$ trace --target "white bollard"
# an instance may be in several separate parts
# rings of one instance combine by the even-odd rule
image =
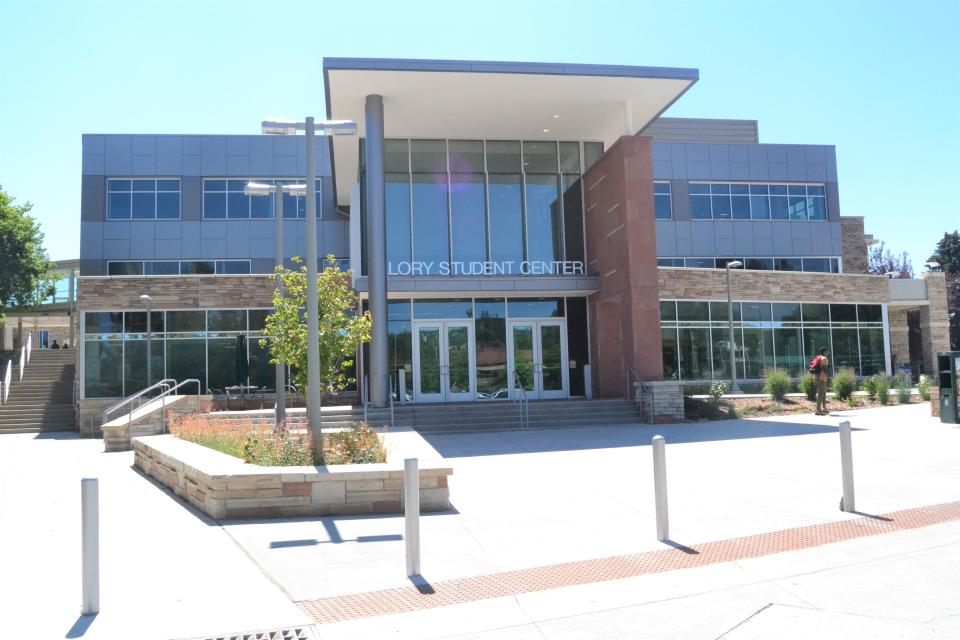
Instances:
[[[89,615],[98,614],[100,607],[99,580],[99,527],[98,480],[94,478],[83,478],[81,482],[82,522],[82,615]]]
[[[846,512],[855,512],[855,505],[854,484],[852,454],[851,426],[849,421],[843,421],[839,425],[841,452],[842,480],[843,496],[841,505],[841,509]]]
[[[665,452],[665,440],[661,435],[656,435],[652,439],[656,517],[657,537],[658,541],[665,541],[669,539],[669,526],[667,492]]]
[[[408,577],[420,576],[420,529],[419,522],[420,512],[418,458],[407,458],[404,462],[405,538],[406,552],[406,571]]]

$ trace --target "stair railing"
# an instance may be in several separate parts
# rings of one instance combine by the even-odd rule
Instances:
[[[6,370],[4,375],[2,393],[3,401],[5,404],[8,400],[10,389],[12,374],[12,359],[7,361],[7,365]]]
[[[631,390],[637,388],[635,383],[642,382],[640,377],[632,367],[628,367],[627,383],[626,396],[625,394],[626,399],[638,402],[642,399],[636,395],[638,394],[631,393]],[[640,387],[641,391],[642,393],[642,387]]]
[[[167,434],[167,428],[165,406],[165,398],[170,395],[178,389],[188,384],[196,384],[197,388],[196,401],[197,412],[199,413],[200,407],[200,397],[202,388],[199,379],[188,379],[178,382],[174,381],[175,384],[151,400],[161,399],[161,405],[162,433]],[[128,434],[129,432],[129,423],[128,425]]]
[[[108,422],[108,416],[118,410],[140,400],[145,394],[158,389],[170,390],[171,385],[177,385],[176,379],[164,379],[146,388],[111,405],[104,409],[101,416],[102,419],[101,424]],[[132,409],[127,413],[131,413],[136,409]],[[137,408],[143,403],[140,401]]]
[[[28,334],[26,346],[26,362],[29,363],[32,353],[32,345],[33,331],[30,331]]]
[[[26,363],[26,347],[22,345],[21,349],[19,361],[19,381],[22,381],[25,367]]]
[[[527,393],[524,387],[521,383],[518,375],[515,370],[513,374],[514,382],[514,386],[518,393],[514,400],[514,404],[519,403],[520,415],[520,422],[521,428],[525,428],[529,426],[529,409]]]

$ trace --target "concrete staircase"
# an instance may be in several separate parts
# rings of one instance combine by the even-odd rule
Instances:
[[[519,405],[509,401],[437,404],[413,404],[395,405],[393,425],[411,426],[421,433],[470,433],[521,429]],[[622,399],[604,399],[600,400],[570,399],[559,400],[529,401],[529,429],[543,429],[636,424],[643,422],[640,411],[634,402]],[[364,416],[363,407],[325,407],[323,411],[324,428],[336,428],[360,421]],[[219,414],[222,419],[260,421],[272,424],[272,411],[250,411]],[[367,409],[367,421],[375,427],[391,423],[389,409]],[[288,422],[294,425],[305,421],[304,409],[288,410]]]
[[[18,360],[14,360],[12,383],[8,401],[0,407],[0,433],[32,433],[52,431],[76,431],[76,420],[73,396],[76,352],[72,349],[61,350],[38,350],[33,352],[31,360],[25,367],[23,380],[18,380]]]

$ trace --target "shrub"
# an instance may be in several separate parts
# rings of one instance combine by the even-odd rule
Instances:
[[[715,404],[719,403],[723,395],[727,394],[729,390],[729,386],[721,380],[715,380],[710,384],[709,394]]]
[[[881,378],[880,374],[875,374],[863,382],[861,389],[867,393],[868,400],[872,402],[877,399],[877,383],[879,378]]]
[[[687,395],[684,398],[685,417],[689,420],[720,420],[729,419],[731,416],[724,412],[720,405]]]
[[[855,373],[852,369],[845,368],[836,372],[833,381],[832,389],[837,398],[842,401],[846,401],[857,387]]]
[[[854,408],[859,406],[859,402],[852,395],[848,397],[844,400],[844,401],[847,406],[851,408]]]
[[[815,376],[808,374],[800,379],[800,387],[802,391],[806,396],[807,399],[811,401],[816,401],[816,395],[817,393]]]
[[[930,378],[923,376],[920,381],[917,387],[920,396],[923,401],[930,401],[931,397],[930,391],[931,383]]]
[[[251,420],[237,421],[220,420],[197,414],[193,414],[171,421],[170,431],[176,437],[208,447],[261,466],[305,466],[317,464],[312,449],[311,433],[305,428],[291,428],[285,423],[275,430],[272,425],[256,423]],[[323,440],[324,464],[354,464],[386,462],[386,453],[379,434],[363,422],[341,431],[324,433]]]
[[[911,399],[912,385],[912,381],[910,375],[903,371],[896,373],[894,387],[896,391],[897,398],[899,403],[904,404],[910,403]]]
[[[790,377],[785,371],[777,369],[770,369],[764,372],[765,383],[763,388],[763,392],[769,394],[775,401],[782,402],[786,394],[790,391],[791,383]]]
[[[874,376],[875,380],[876,378],[875,385],[876,399],[880,404],[884,405],[888,404],[889,400],[890,380],[884,376],[878,375]]]
[[[785,408],[783,404],[778,401],[776,401],[770,404],[769,411],[772,413],[780,413],[784,412]]]

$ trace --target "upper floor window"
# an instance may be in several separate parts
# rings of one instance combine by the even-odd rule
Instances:
[[[275,196],[249,196],[244,193],[245,186],[250,182],[272,185],[281,184],[304,184],[303,179],[266,179],[252,178],[248,179],[203,179],[203,219],[270,219],[274,218]],[[284,193],[283,200],[283,219],[306,219],[306,198]],[[321,218],[321,179],[316,180],[316,206],[317,216]]]
[[[821,221],[827,219],[825,199],[825,189],[823,185],[756,183],[710,183],[689,183],[691,218],[695,220],[717,219],[766,220],[808,220]]]
[[[180,219],[180,179],[107,179],[107,218],[112,220],[147,219]]]
[[[196,260],[184,261],[148,260],[146,261],[108,261],[108,275],[114,276],[129,275],[206,275],[251,274],[251,260]]]
[[[655,218],[667,220],[672,218],[672,207],[671,186],[671,182],[654,182],[654,189],[655,213]]]
[[[657,258],[657,266],[664,267],[709,268],[723,269],[728,262],[737,261],[741,262],[744,269],[753,270],[801,271],[806,272],[840,273],[840,263],[838,257],[807,257],[779,258],[767,257],[733,258],[694,257],[690,258]]]

